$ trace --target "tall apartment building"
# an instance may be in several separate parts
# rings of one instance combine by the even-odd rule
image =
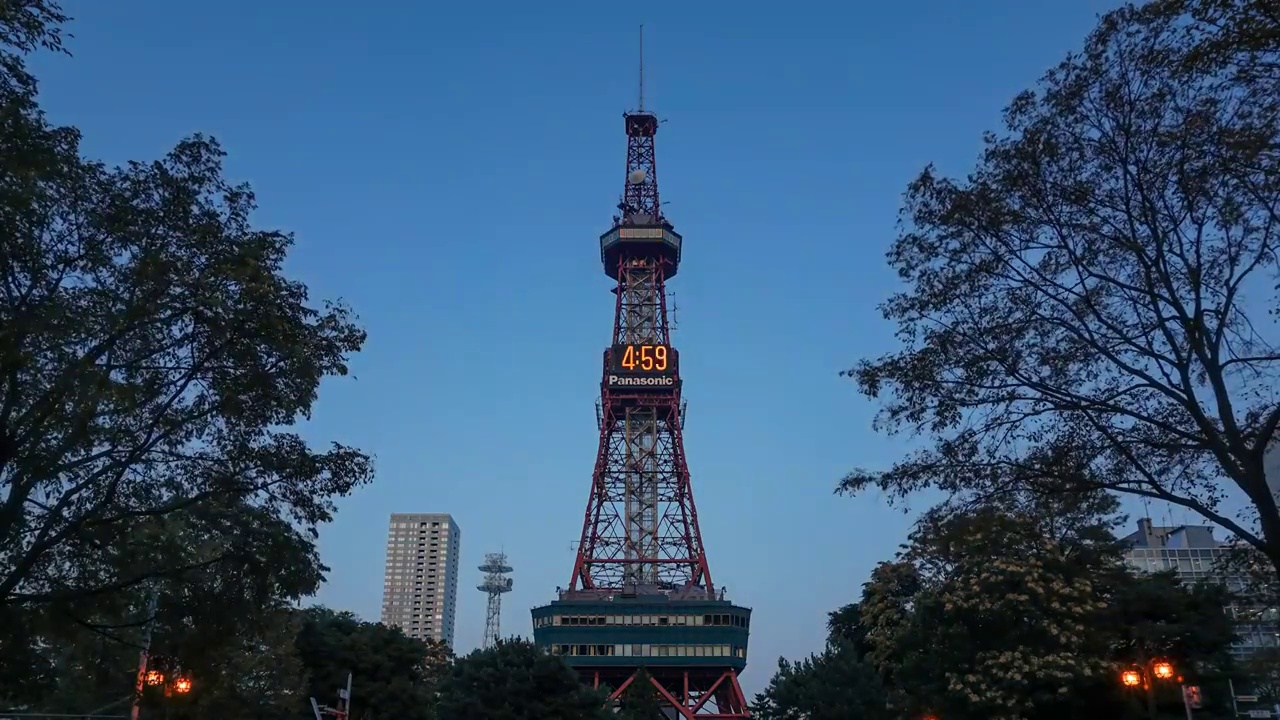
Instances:
[[[382,623],[401,628],[409,637],[442,641],[452,646],[454,638],[460,537],[460,531],[450,514],[391,514],[385,564]]]
[[[1125,553],[1125,562],[1139,572],[1174,571],[1177,577],[1185,583],[1212,581],[1223,585],[1233,592],[1242,592],[1245,588],[1245,579],[1228,574],[1221,569],[1222,562],[1233,549],[1230,544],[1216,539],[1211,526],[1154,526],[1148,517],[1138,520],[1137,531],[1121,539],[1128,547]],[[1265,647],[1276,647],[1280,642],[1280,631],[1275,610],[1271,608],[1235,606],[1226,608],[1235,620],[1239,638],[1231,653],[1238,657],[1245,657]]]

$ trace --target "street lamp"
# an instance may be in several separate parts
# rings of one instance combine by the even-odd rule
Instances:
[[[1154,686],[1154,681],[1173,681],[1175,677],[1175,668],[1171,663],[1165,660],[1152,660],[1144,667],[1136,667],[1122,671],[1120,677],[1122,685],[1129,689],[1136,689],[1140,687],[1145,691],[1148,717],[1152,720],[1156,719],[1156,704]]]
[[[1169,681],[1175,679],[1175,668],[1170,662],[1163,660],[1155,660],[1148,663],[1149,668],[1138,666],[1122,671],[1120,675],[1121,683],[1127,687],[1149,686],[1149,680],[1158,680]]]
[[[173,695],[185,695],[192,690],[193,684],[189,675],[183,674],[177,674],[169,684],[165,686],[163,707],[165,720],[169,720],[173,699]]]
[[[145,684],[151,686],[163,685],[165,678],[163,673],[155,670],[146,671],[145,678]]]

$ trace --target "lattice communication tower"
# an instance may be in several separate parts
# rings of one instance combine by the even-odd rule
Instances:
[[[626,707],[632,683],[646,676],[666,705],[664,718],[748,718],[747,704],[737,676],[745,669],[751,611],[726,601],[724,590],[715,591],[701,535],[683,443],[684,409],[678,351],[671,345],[666,283],[678,273],[683,240],[664,215],[658,189],[655,144],[659,119],[643,107],[643,79],[639,111],[624,113],[627,150],[622,196],[611,228],[600,237],[601,260],[612,285],[615,314],[610,343],[604,354],[597,414],[599,443],[577,555],[567,589],[560,589],[556,602],[532,610],[535,642],[566,659],[591,686],[611,688],[612,703]]]
[[[493,647],[500,638],[501,598],[503,594],[511,591],[513,587],[513,579],[508,575],[514,570],[508,563],[506,553],[488,553],[485,557],[485,563],[478,568],[485,573],[483,582],[476,588],[487,594],[486,622],[482,644],[483,648]]]

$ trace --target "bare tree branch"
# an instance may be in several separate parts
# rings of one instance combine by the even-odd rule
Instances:
[[[964,181],[943,179],[927,168],[908,189],[902,229],[887,258],[909,286],[882,306],[885,317],[897,324],[902,351],[861,362],[849,372],[866,395],[883,401],[877,428],[931,435],[937,444],[882,472],[855,471],[839,485],[847,493],[874,486],[897,498],[927,487],[941,488],[962,504],[1020,487],[1077,492],[1103,489],[1157,499],[1190,509],[1263,550],[1280,569],[1280,513],[1263,471],[1263,455],[1280,427],[1280,342],[1274,324],[1259,322],[1276,311],[1277,255],[1280,245],[1280,75],[1268,75],[1280,56],[1280,40],[1262,21],[1272,12],[1249,0],[1158,0],[1140,8],[1126,7],[1104,16],[1083,49],[1046,74],[1038,91],[1020,94],[1005,112],[1006,132],[989,136],[977,169]],[[1257,510],[1258,527],[1232,517],[1221,504],[1234,491]]]

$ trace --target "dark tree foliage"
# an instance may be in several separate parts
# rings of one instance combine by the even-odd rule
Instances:
[[[210,609],[193,612],[162,601],[147,669],[163,673],[165,684],[145,686],[140,705],[144,716],[184,720],[229,717],[251,720],[276,720],[297,716],[305,705],[306,673],[294,644],[303,619],[299,613],[288,609],[261,612],[238,627],[224,621],[217,624],[227,629],[224,636],[209,639],[209,646],[194,646],[191,636],[204,633],[201,627],[178,624],[191,617],[197,624],[218,611]],[[104,671],[97,679],[95,703],[87,704],[78,684],[66,683],[57,703],[45,702],[37,707],[79,714],[124,696],[130,702],[138,657],[135,649],[117,646],[116,661],[108,666],[104,656],[98,667]],[[193,683],[189,693],[172,693],[172,683],[182,677]]]
[[[823,651],[796,662],[779,659],[778,669],[765,690],[756,696],[752,714],[761,720],[845,720],[850,717],[865,720],[890,720],[893,716],[887,708],[886,695],[880,676],[867,658],[866,629],[862,622],[859,604],[850,604],[830,614],[828,644]]]
[[[604,710],[606,696],[582,684],[572,669],[561,659],[546,653],[527,640],[510,639],[456,660],[451,673],[440,684],[436,720],[472,720],[479,717],[488,720],[605,720],[613,716]]]
[[[1192,671],[1207,674],[1231,667],[1232,661],[1228,651],[1236,636],[1233,622],[1223,609],[1228,606],[1229,596],[1223,587],[1206,584],[1183,585],[1171,571],[1136,576],[1127,572],[1111,580],[1104,623],[1114,657],[1121,662],[1142,663],[1152,658],[1166,658],[1191,675]]]
[[[0,6],[0,95],[4,96],[6,105],[13,100],[32,96],[35,86],[35,80],[26,70],[23,56],[39,49],[65,53],[63,26],[70,18],[64,14],[58,3],[51,0],[5,0]]]
[[[183,514],[169,516],[165,528],[139,528],[139,532],[162,532],[157,541],[226,557],[222,562],[126,591],[36,605],[8,606],[7,611],[21,615],[21,621],[0,628],[0,643],[31,664],[27,669],[15,668],[13,675],[20,683],[0,685],[0,706],[34,706],[48,712],[83,713],[131,694],[145,627],[150,626],[155,666],[196,677],[196,692],[187,698],[187,705],[216,714],[225,710],[239,717],[273,717],[294,711],[305,687],[293,644],[300,624],[290,606],[293,599],[314,593],[321,582],[313,542],[292,528],[252,508],[224,509],[224,513],[245,525],[230,545],[208,543],[197,523],[188,528],[178,522]],[[153,595],[157,604],[154,616],[148,610]]]
[[[309,688],[302,698],[314,697],[322,704],[334,705],[338,688],[345,687],[348,673],[353,676],[353,720],[427,720],[436,716],[432,714],[437,688],[449,670],[453,655],[446,644],[434,642],[426,642],[406,637],[401,630],[380,624],[360,621],[353,614],[321,608],[310,608],[303,613],[303,626],[297,638],[298,654],[309,679]]]
[[[851,603],[829,613],[827,626],[828,632],[828,646],[848,647],[860,658],[865,657],[869,650],[866,625],[863,623],[861,607],[858,603]]]
[[[284,276],[283,265],[292,237],[252,227],[253,195],[247,186],[230,184],[222,175],[223,152],[215,141],[198,135],[184,141],[161,160],[112,168],[80,158],[77,131],[48,124],[36,104],[34,82],[21,67],[21,54],[37,45],[60,47],[56,24],[64,19],[50,2],[4,3],[0,18],[6,76],[0,87],[0,605],[58,603],[111,593],[231,559],[250,525],[262,517],[291,524],[309,535],[333,514],[333,500],[370,478],[370,461],[362,452],[336,444],[317,452],[288,428],[311,411],[322,378],[347,373],[347,360],[364,342],[364,333],[340,303],[314,308],[305,286]],[[197,547],[160,543],[175,525],[203,542]],[[314,561],[298,572],[319,572]]]
[[[1240,673],[1247,679],[1245,689],[1260,696],[1266,701],[1272,703],[1280,702],[1280,648],[1263,648],[1243,660],[1240,666]]]
[[[259,720],[312,717],[308,697],[332,705],[349,672],[354,678],[353,720],[430,720],[438,681],[449,671],[452,655],[446,644],[409,639],[399,630],[320,607],[297,610],[247,589],[239,596],[218,588],[221,583],[236,583],[236,577],[211,573],[162,586],[153,628],[149,667],[173,678],[182,675],[192,680],[193,690],[184,696],[166,695],[162,687],[148,687],[142,698],[143,711],[154,716],[163,713],[175,719],[229,717]],[[0,698],[0,705],[35,707],[46,712],[75,714],[88,712],[132,696],[146,610],[145,602],[134,608],[132,628],[115,617],[108,630],[83,623],[67,627],[64,619],[54,617],[50,656],[42,656],[52,671],[43,693],[22,698]]]
[[[1262,93],[1270,92],[1268,85],[1280,79],[1280,7],[1272,0],[1154,0],[1142,9],[1153,18],[1177,17],[1182,21],[1179,28],[1183,34],[1182,41],[1190,51],[1182,64],[1182,70],[1189,73],[1218,72],[1227,73],[1233,82],[1258,83],[1248,87]]]
[[[168,703],[172,720],[180,720],[174,709],[182,709],[186,718],[209,718],[232,717],[248,720],[277,720],[295,716],[297,709],[306,703],[307,670],[294,643],[304,620],[296,612],[276,610],[269,613],[259,612],[253,619],[209,646],[198,651],[188,644],[179,645],[188,653],[161,656],[161,660],[170,662],[169,677],[184,673],[193,683],[193,691],[187,696],[165,698],[162,693],[151,693],[150,706],[155,707]]]
[[[255,203],[250,189],[224,181],[217,142],[196,135],[160,160],[113,169],[80,157],[78,130],[49,124],[37,104],[36,82],[24,65],[25,54],[41,48],[61,52],[65,14],[50,0],[14,0],[0,3],[0,703],[82,712],[130,693],[144,626],[154,627],[155,649],[199,674],[200,701],[247,718],[288,706],[299,685],[291,661],[290,601],[315,592],[325,572],[314,549],[315,528],[333,512],[333,499],[371,477],[368,457],[338,444],[316,453],[288,428],[309,412],[323,377],[346,373],[346,358],[359,349],[365,336],[342,304],[313,308],[305,287],[281,274],[290,236],[256,229],[248,222]],[[146,610],[152,593],[161,598],[155,618]]]
[[[1102,676],[1108,670],[1103,647],[1087,621],[1101,610],[1096,568],[1081,562],[1066,544],[1043,533],[1035,524],[995,509],[942,519],[926,518],[893,570],[887,588],[868,587],[862,603],[870,625],[871,657],[893,678],[890,699],[896,709],[922,714],[931,712],[943,717],[1007,720],[1025,717],[1051,717],[1055,708],[1063,708],[1083,683]],[[893,578],[898,574],[910,584]]]
[[[965,180],[943,178],[928,168],[908,188],[901,233],[887,257],[908,288],[883,305],[884,316],[897,324],[902,349],[849,370],[864,394],[884,401],[878,428],[922,432],[937,442],[884,472],[854,471],[839,486],[849,493],[875,486],[897,498],[933,486],[961,505],[1013,490],[1113,490],[1182,505],[1250,542],[1280,568],[1280,514],[1263,474],[1263,453],[1280,426],[1280,349],[1273,319],[1280,233],[1280,93],[1263,66],[1276,60],[1274,4],[1237,0],[1160,0],[1142,8],[1125,7],[1103,17],[1083,48],[1045,76],[1038,91],[1020,94],[1005,111],[1005,132],[990,136],[975,170]],[[1228,494],[1243,497],[1257,514],[1258,530],[1222,508]]]
[[[641,668],[633,680],[621,694],[618,712],[613,716],[614,720],[665,720],[664,709],[669,706],[656,687],[652,678],[646,670]]]
[[[1180,585],[1170,574],[1137,575],[1122,564],[1121,547],[1104,533],[1117,519],[1104,514],[1115,502],[1085,497],[1072,508],[1059,502],[1066,496],[1054,495],[1051,503],[1028,499],[964,513],[926,514],[897,561],[881,564],[865,587],[858,609],[860,631],[841,630],[866,644],[866,657],[878,672],[894,711],[914,718],[929,713],[958,720],[1010,720],[1029,717],[1062,720],[1090,717],[1125,718],[1145,710],[1117,682],[1120,669],[1159,658],[1170,660],[1188,681],[1216,687],[1231,670],[1229,650],[1235,634],[1223,607],[1227,599],[1220,587]],[[1181,707],[1176,686],[1159,686],[1155,705],[1171,710]],[[839,628],[852,628],[851,618],[837,616]]]
[[[204,523],[168,528],[174,542],[226,559],[199,571],[189,571],[154,584],[158,604],[152,648],[171,676],[180,672],[193,678],[196,690],[184,700],[187,711],[208,716],[230,715],[268,720],[293,712],[304,699],[306,672],[294,642],[304,624],[304,616],[291,607],[296,599],[315,593],[322,579],[313,542],[289,526],[253,508],[221,508],[228,523],[243,523],[230,545],[204,535]],[[137,607],[136,615],[145,615],[145,608]],[[133,666],[127,653],[125,669]]]

